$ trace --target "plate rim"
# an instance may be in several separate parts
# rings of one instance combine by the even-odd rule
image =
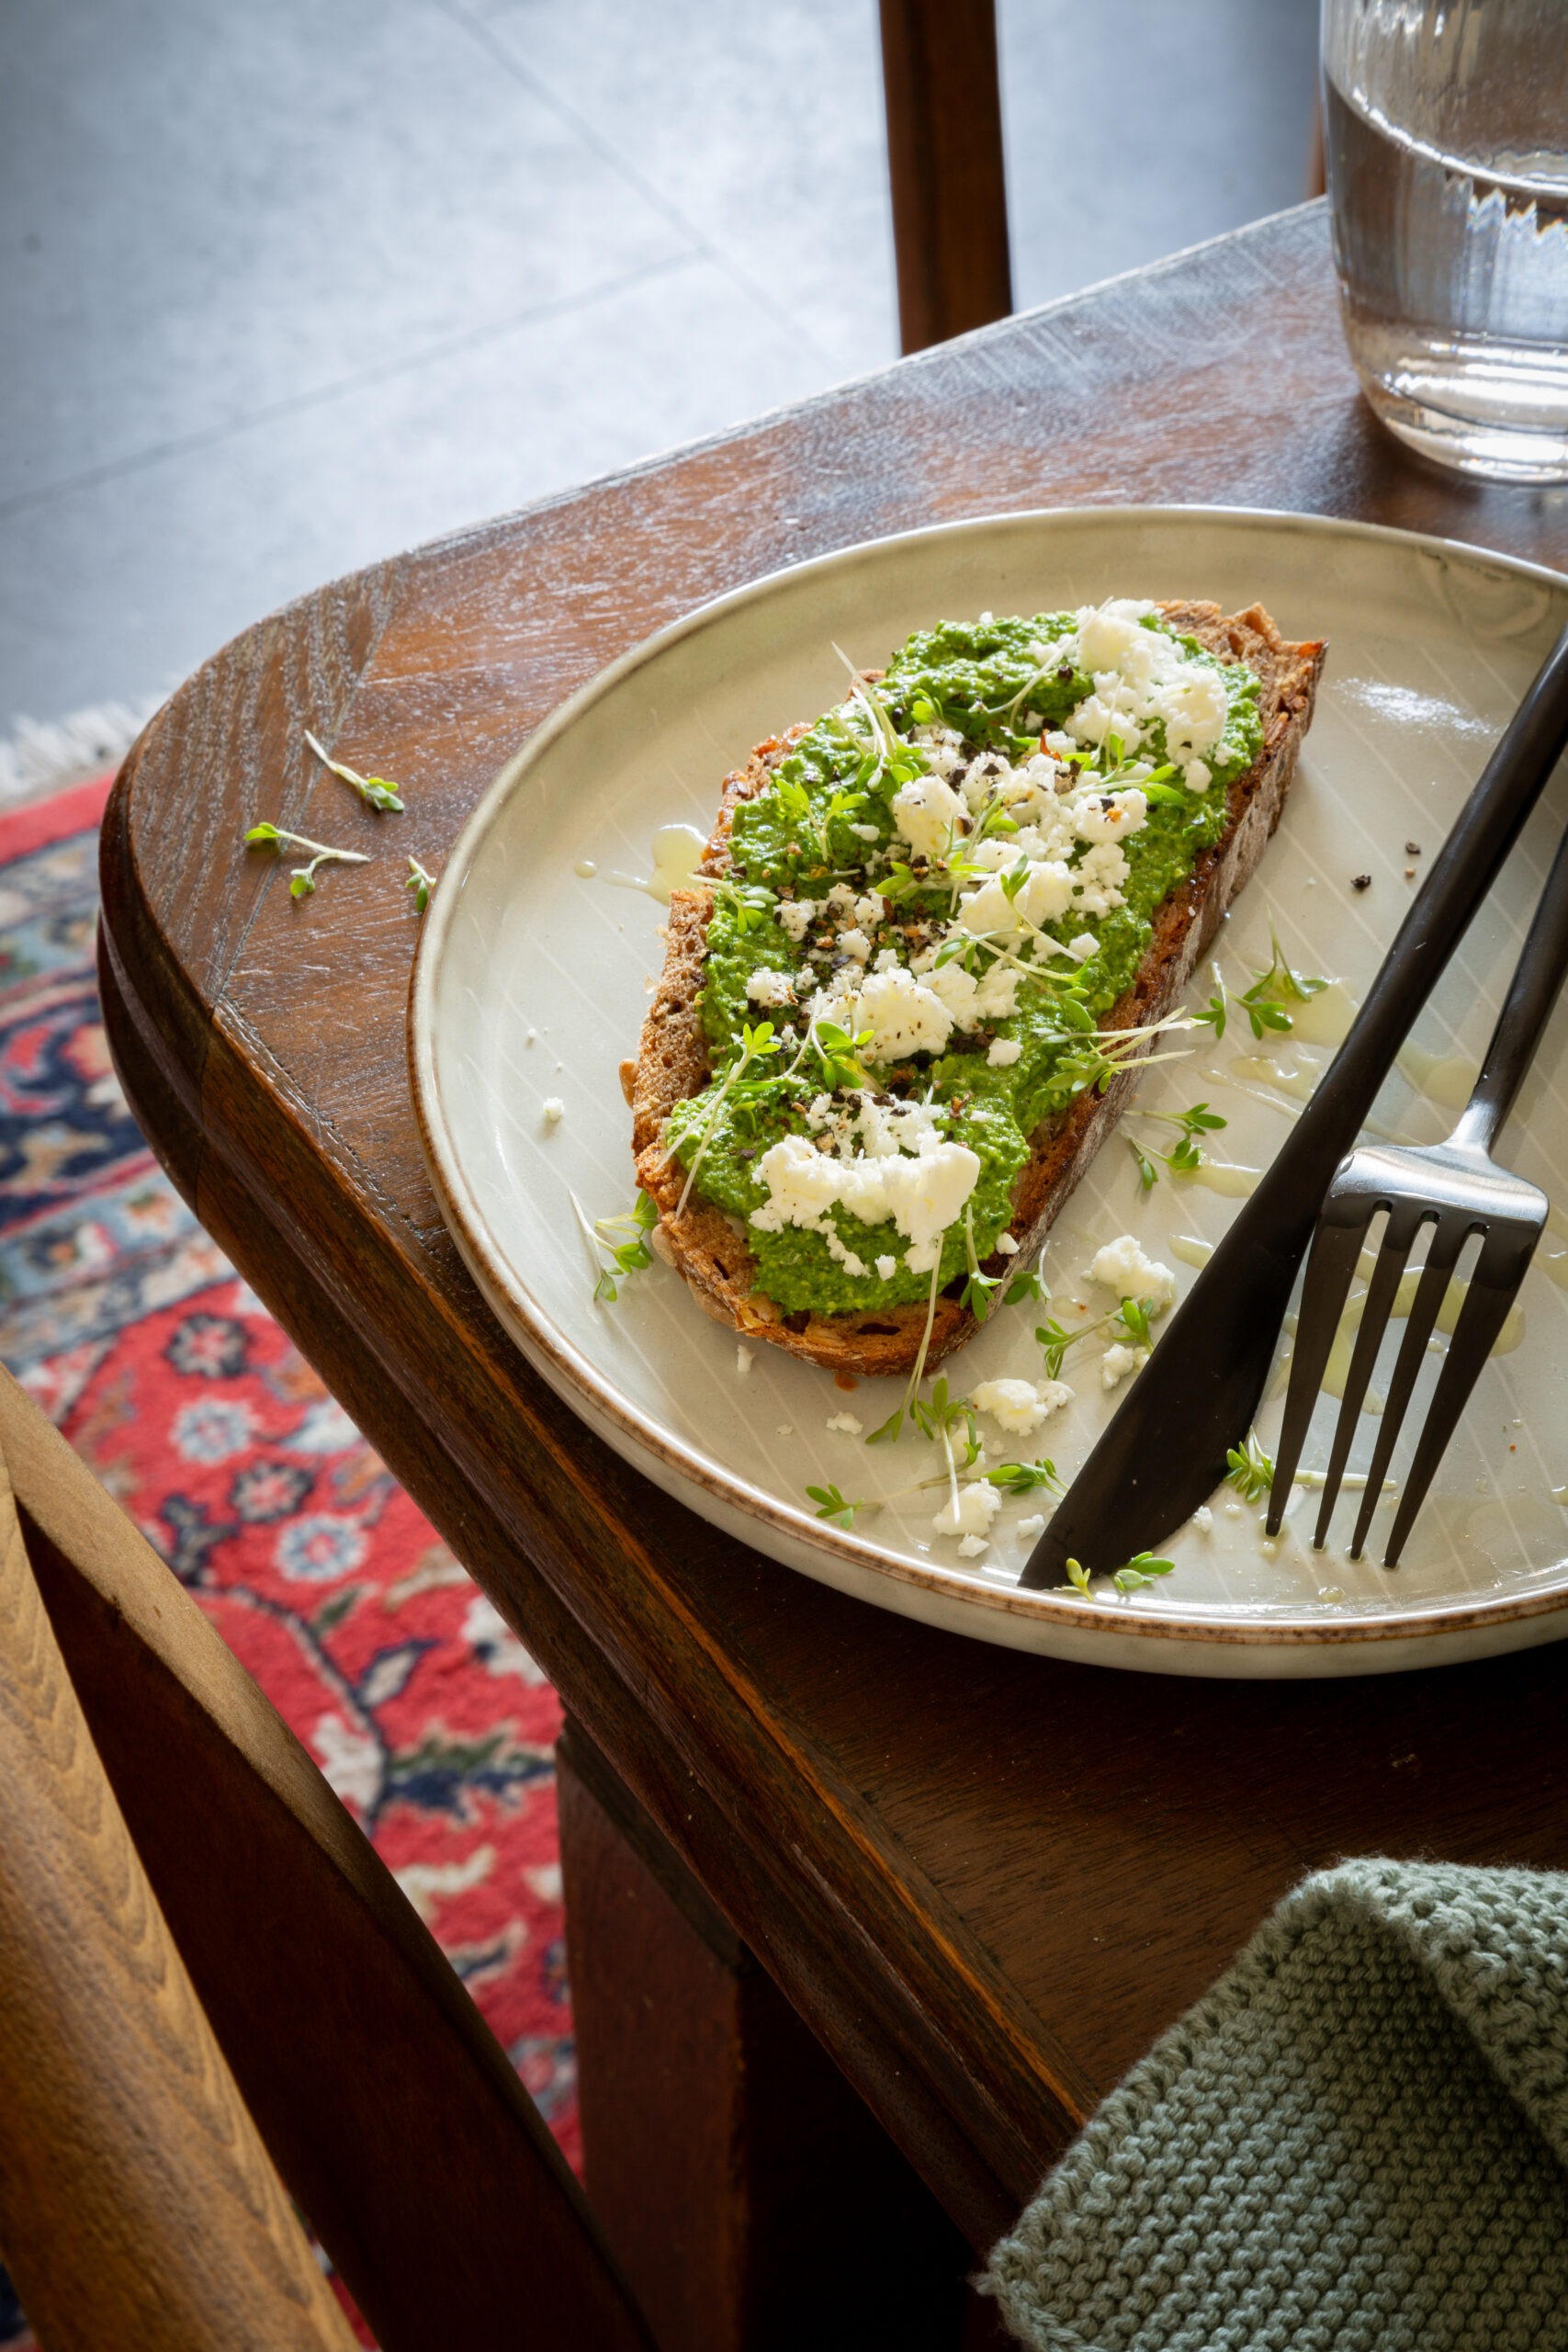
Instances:
[[[1301,1614],[1258,1622],[1218,1610],[1201,1618],[1129,1610],[1072,1595],[986,1584],[891,1555],[789,1505],[733,1472],[718,1472],[687,1442],[637,1415],[615,1387],[518,1284],[490,1243],[483,1215],[464,1176],[441,1110],[433,1001],[457,902],[482,843],[535,763],[599,699],[672,646],[792,582],[852,565],[892,548],[992,530],[1109,520],[1133,525],[1169,520],[1366,541],[1487,567],[1568,596],[1568,572],[1455,538],[1337,515],[1210,503],[1098,502],[1076,506],[1019,509],[962,516],[863,540],[773,570],[703,601],[615,657],[548,712],[487,785],[448,852],[440,880],[454,876],[457,888],[434,890],[415,950],[407,1006],[407,1050],[412,1102],[423,1155],[444,1221],[491,1310],[526,1360],[542,1353],[554,1371],[534,1364],[574,1411],[573,1389],[630,1442],[635,1467],[650,1456],[671,1476],[851,1571],[872,1574],[941,1600],[1082,1635],[1261,1650],[1348,1649],[1374,1644],[1434,1642],[1568,1611],[1568,1584],[1553,1592],[1360,1611],[1352,1619]]]

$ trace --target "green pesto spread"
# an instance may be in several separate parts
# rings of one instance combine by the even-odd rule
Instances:
[[[1137,973],[1157,910],[1224,830],[1228,785],[1255,761],[1263,742],[1256,673],[1168,629],[1150,606],[1122,603],[1077,612],[944,623],[909,638],[876,684],[859,684],[775,761],[767,787],[735,809],[728,879],[716,886],[707,929],[701,1011],[713,1061],[710,1084],[672,1114],[668,1136],[697,1194],[745,1223],[761,1290],[786,1312],[861,1310],[925,1300],[991,1256],[1011,1219],[1013,1187],[1039,1123],[1108,1074],[1095,1030]],[[837,1200],[813,1214],[767,1181],[784,1139],[863,1170],[871,1131],[886,1162],[890,1133],[966,1148],[979,1164],[946,1154],[968,1187],[956,1211],[920,1249],[892,1215],[868,1221]]]

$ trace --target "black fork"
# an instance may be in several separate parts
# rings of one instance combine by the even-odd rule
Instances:
[[[1568,837],[1564,831],[1469,1102],[1447,1141],[1428,1148],[1373,1143],[1358,1147],[1339,1164],[1320,1214],[1308,1261],[1268,1520],[1269,1532],[1277,1533],[1368,1228],[1380,1211],[1388,1217],[1364,1302],[1325,1479],[1313,1543],[1325,1544],[1371,1373],[1417,1238],[1427,1227],[1431,1235],[1395,1366],[1349,1551],[1359,1556],[1427,1347],[1465,1244],[1477,1234],[1482,1239],[1395,1516],[1383,1565],[1396,1566],[1442,1454],[1517,1296],[1545,1224],[1550,1204],[1538,1187],[1495,1164],[1490,1152],[1529,1068],[1568,969]]]

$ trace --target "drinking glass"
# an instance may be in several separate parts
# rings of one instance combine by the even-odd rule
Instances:
[[[1540,482],[1568,480],[1568,0],[1323,0],[1322,45],[1325,162],[1345,330],[1352,358],[1373,410],[1400,438],[1448,466],[1489,478]]]

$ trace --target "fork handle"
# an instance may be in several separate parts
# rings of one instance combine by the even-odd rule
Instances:
[[[1565,827],[1517,964],[1474,1089],[1450,1139],[1456,1144],[1490,1152],[1528,1070],[1568,973],[1568,831]]]

